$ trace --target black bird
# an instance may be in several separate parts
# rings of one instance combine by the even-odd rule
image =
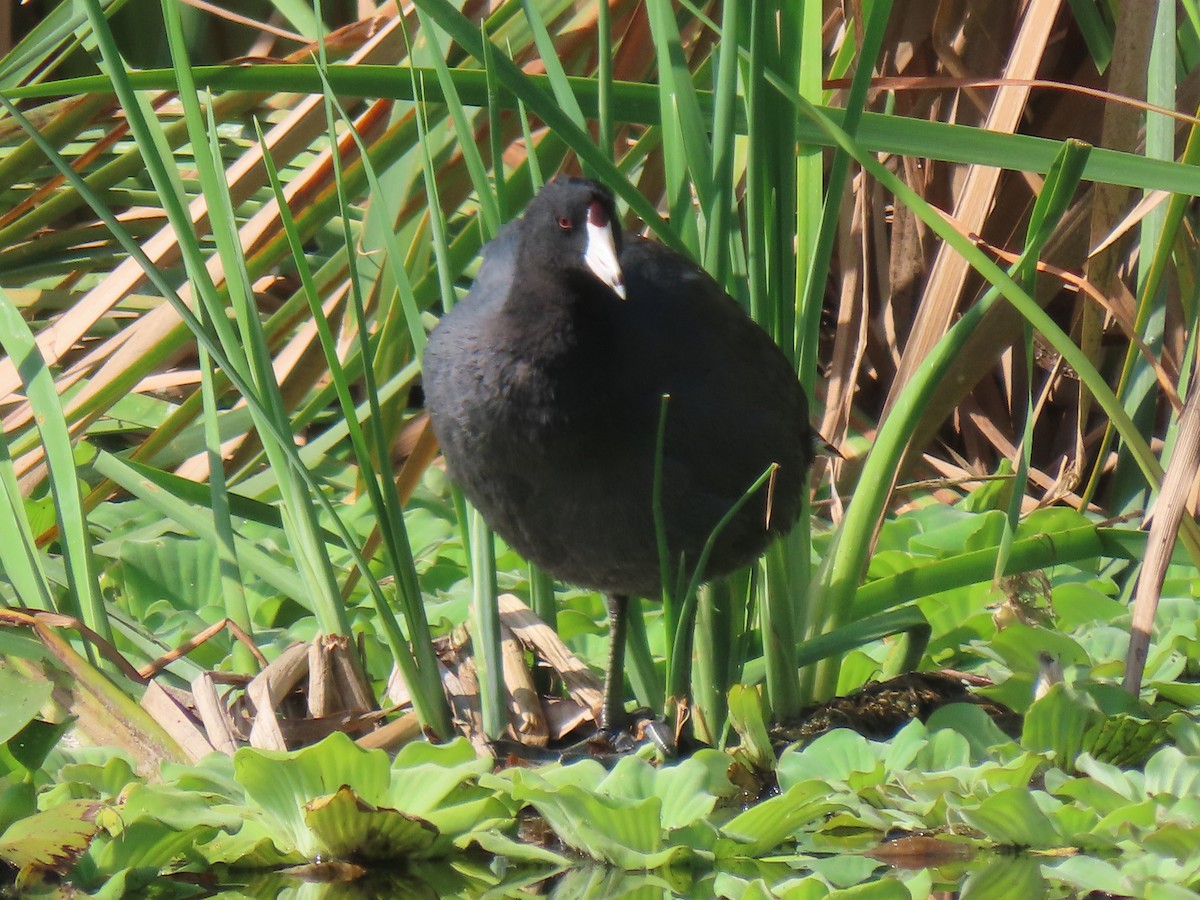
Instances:
[[[474,287],[434,329],[423,356],[426,405],[450,475],[492,528],[517,551],[562,581],[605,592],[612,636],[600,727],[610,729],[623,717],[623,663],[626,610],[629,596],[661,597],[660,561],[653,518],[653,478],[662,395],[667,394],[660,497],[669,560],[692,571],[713,528],[772,464],[779,466],[770,483],[745,503],[715,542],[703,578],[715,578],[753,561],[775,537],[788,531],[797,517],[813,448],[807,401],[791,364],[769,336],[693,261],[658,243],[622,235],[611,191],[595,181],[562,176],[544,186],[519,220],[511,221],[487,247]]]

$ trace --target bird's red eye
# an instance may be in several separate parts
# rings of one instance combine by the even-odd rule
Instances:
[[[572,230],[573,224],[570,218],[564,216],[558,217],[558,224],[561,229],[565,231],[569,231]]]

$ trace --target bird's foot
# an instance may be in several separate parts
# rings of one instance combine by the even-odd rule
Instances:
[[[587,738],[566,748],[562,755],[563,762],[583,758],[597,759],[608,766],[622,757],[637,752],[644,746],[653,745],[662,760],[674,758],[676,751],[674,736],[666,722],[656,717],[647,709],[639,709],[630,714],[622,713],[614,724],[611,718]]]

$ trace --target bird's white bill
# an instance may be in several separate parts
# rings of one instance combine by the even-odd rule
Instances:
[[[611,223],[605,220],[603,224],[594,223],[590,215],[587,224],[587,242],[584,258],[585,263],[598,279],[610,287],[622,300],[627,299],[622,272],[617,256]]]

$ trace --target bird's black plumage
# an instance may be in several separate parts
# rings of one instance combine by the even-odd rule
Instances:
[[[521,219],[513,221],[487,247],[474,288],[440,321],[423,355],[426,404],[450,474],[496,532],[520,553],[563,581],[616,595],[658,596],[662,588],[653,517],[653,476],[661,397],[667,394],[661,504],[671,565],[694,566],[713,527],[772,463],[778,466],[771,489],[758,491],[718,536],[704,576],[714,578],[752,561],[775,536],[788,530],[798,515],[813,444],[806,399],[790,363],[765,332],[693,261],[657,243],[621,235],[612,196],[604,186],[584,179],[562,177],[544,186]]]

